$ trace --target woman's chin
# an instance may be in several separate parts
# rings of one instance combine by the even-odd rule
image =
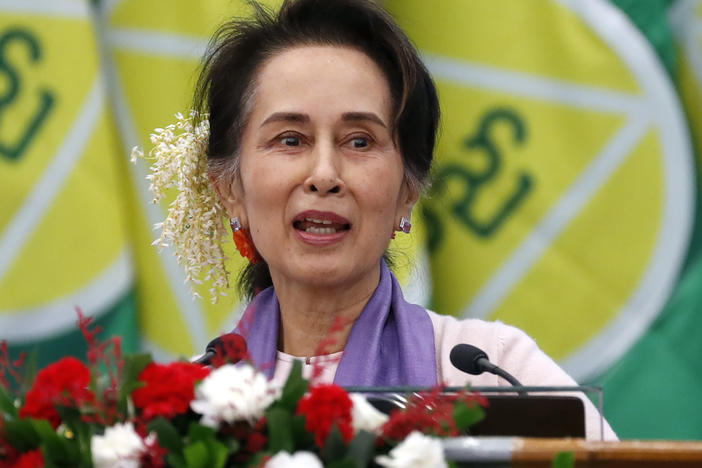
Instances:
[[[364,282],[373,278],[377,279],[378,273],[374,267],[379,265],[379,261],[371,265],[358,263],[358,256],[354,255],[352,259],[345,255],[338,255],[342,252],[327,252],[327,255],[306,255],[283,270],[287,270],[283,275],[276,274],[275,267],[270,270],[275,283],[280,281],[291,282],[303,287],[314,288],[339,288],[350,287],[359,282]]]

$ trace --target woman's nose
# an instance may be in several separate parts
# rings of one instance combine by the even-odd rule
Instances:
[[[305,184],[306,191],[315,192],[321,195],[332,194],[341,194],[344,190],[344,183],[340,173],[340,166],[341,162],[333,147],[326,146],[320,146],[313,151],[310,172]]]

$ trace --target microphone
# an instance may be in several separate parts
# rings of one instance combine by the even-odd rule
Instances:
[[[458,369],[472,375],[478,375],[487,372],[494,374],[506,380],[513,386],[522,386],[522,384],[513,376],[496,365],[490,362],[486,353],[482,350],[470,344],[458,344],[451,349],[450,356],[450,362]]]
[[[234,333],[227,333],[210,341],[207,346],[204,355],[192,362],[204,365],[210,365],[214,358],[227,359],[230,363],[235,363],[247,357],[248,353],[246,341],[241,335]]]

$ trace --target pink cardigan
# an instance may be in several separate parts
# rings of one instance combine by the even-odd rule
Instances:
[[[492,374],[484,373],[478,376],[469,375],[457,369],[451,364],[449,356],[452,348],[458,343],[469,343],[485,351],[491,361],[513,375],[524,385],[545,386],[549,385],[560,386],[578,385],[575,381],[538,347],[535,341],[521,330],[500,322],[491,322],[475,319],[458,320],[454,317],[441,315],[428,311],[434,327],[437,365],[437,372],[442,382],[449,386],[462,386],[469,382],[473,386],[510,386],[508,382]],[[600,436],[599,413],[593,404],[581,394],[577,394],[584,400],[586,416],[586,438],[599,441]],[[604,440],[617,440],[617,436],[606,421],[604,421]]]
[[[509,386],[509,383],[492,374],[484,373],[478,376],[469,375],[457,369],[451,364],[449,356],[452,348],[458,343],[469,343],[485,351],[491,361],[512,374],[524,385],[553,385],[564,386],[578,384],[538,347],[534,340],[517,328],[498,322],[491,322],[475,319],[459,320],[453,317],[441,315],[428,311],[434,327],[438,380],[448,386],[463,386],[470,382],[471,386]],[[333,382],[341,352],[333,355],[308,358],[303,369],[308,378],[315,362],[325,362],[323,374],[318,378],[322,382]],[[582,395],[578,394],[584,400],[586,415],[586,438],[598,441],[600,436],[599,413],[593,404]],[[283,384],[290,371],[294,357],[279,352],[273,381]],[[617,436],[605,420],[604,425],[604,440],[617,440]]]

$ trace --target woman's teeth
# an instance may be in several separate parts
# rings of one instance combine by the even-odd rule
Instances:
[[[339,224],[327,219],[320,219],[311,217],[307,217],[303,220],[294,222],[294,227],[299,230],[314,234],[333,234],[350,228],[349,224]]]
[[[305,218],[306,221],[315,223],[320,224],[332,224],[332,221],[330,220],[324,220],[312,218],[307,217],[309,218]]]
[[[332,234],[336,232],[336,229],[329,227],[322,227],[308,226],[305,231],[309,233],[320,234]]]

